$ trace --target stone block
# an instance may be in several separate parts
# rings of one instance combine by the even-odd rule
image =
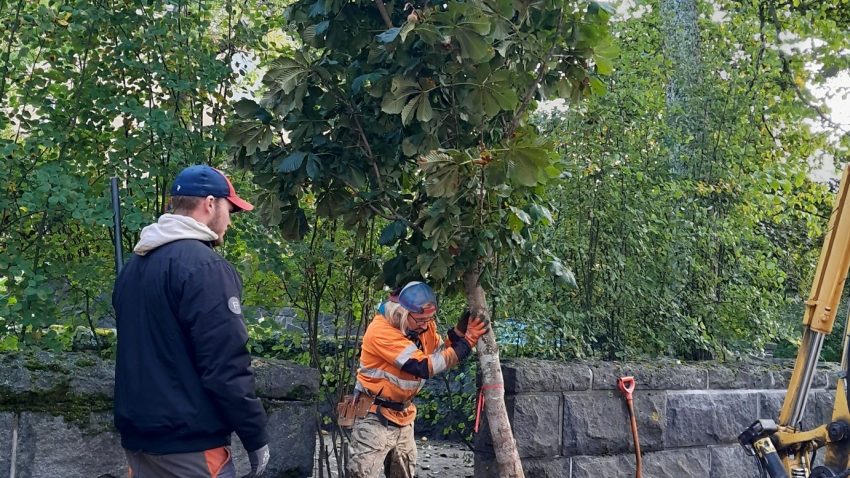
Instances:
[[[779,415],[784,399],[786,392],[784,391],[777,390],[775,391],[766,391],[759,393],[758,399],[759,405],[758,416],[753,419],[751,423],[760,418],[769,419],[776,421],[778,421]]]
[[[314,462],[316,427],[316,404],[301,402],[278,402],[267,407],[269,420],[267,428],[270,435],[270,460],[265,476],[275,477],[296,476],[311,476]],[[233,434],[231,447],[233,460],[237,470],[237,476],[243,476],[251,470],[247,455],[237,435]]]
[[[719,364],[713,363],[706,367],[708,375],[708,388],[724,390],[733,389],[739,390],[754,389],[772,389],[778,387],[775,378],[776,371],[765,365],[756,364],[734,365]]]
[[[813,377],[811,389],[820,389],[835,388],[837,381],[837,371],[833,370],[830,364],[819,364]],[[793,369],[782,369],[773,371],[773,375],[776,385],[776,389],[786,390],[793,374]]]
[[[10,354],[3,355],[0,365],[0,389],[5,389],[16,394],[22,394],[30,392],[41,394],[50,391],[60,391],[62,395],[79,395],[99,396],[111,399],[113,395],[114,373],[114,362],[101,360],[97,355],[82,353],[66,353],[55,355],[45,351],[34,355]]]
[[[611,455],[609,456],[577,456],[572,458],[571,467],[571,478],[634,478],[635,474],[635,459],[634,455]],[[641,475],[646,478],[651,478],[645,472]]]
[[[555,458],[525,458],[521,459],[524,475],[530,478],[569,478],[570,474],[570,458],[553,457]],[[474,478],[499,478],[499,472],[498,465],[494,456],[490,453],[482,453],[476,452],[474,460]]]
[[[555,456],[560,454],[561,446],[561,413],[560,394],[525,394],[514,396],[506,396],[505,403],[509,420],[517,445],[518,452],[521,458]],[[483,411],[478,435],[476,433],[476,448],[487,451],[492,451],[492,441],[489,426]]]
[[[711,461],[711,468],[709,478],[750,478],[758,476],[758,469],[755,458],[747,455],[741,446],[731,446],[710,447]]]
[[[513,359],[503,362],[502,368],[506,393],[554,392],[588,390],[591,383],[591,374],[589,366],[583,363],[569,363],[545,361],[532,359]]]
[[[802,424],[804,430],[808,430],[816,428],[820,425],[827,424],[831,421],[835,390],[812,390],[809,395],[803,415]],[[777,421],[783,404],[786,391],[777,390],[775,391],[765,391],[759,393],[759,416],[754,418],[750,423],[754,421],[758,418],[768,418]]]
[[[20,415],[15,478],[61,477],[66,478],[115,478],[127,476],[128,469],[118,433],[112,430],[112,416],[108,413],[93,413],[85,420],[79,423],[67,423],[64,418],[38,413],[25,412]]]
[[[58,391],[57,396],[88,396],[112,399],[114,391],[114,362],[102,360],[96,355],[81,353],[66,353],[56,355],[42,351],[34,356],[18,354],[5,354],[0,361],[0,389],[6,389],[14,394],[36,393],[41,394],[51,391]],[[294,400],[315,401],[318,395],[319,378],[317,370],[285,361],[273,359],[256,359],[251,363],[254,369],[257,393],[259,397],[280,400]]]
[[[593,376],[592,389],[597,390],[619,390],[618,379],[624,376],[633,376],[636,383],[636,390],[701,390],[707,388],[708,380],[708,373],[705,368],[692,365],[682,364],[677,361],[661,359],[650,363],[635,363],[599,362],[591,364],[591,371]]]
[[[100,360],[98,356],[81,353],[59,354],[39,353],[34,356],[18,354],[0,355],[0,392],[0,404],[7,410],[19,410],[16,468],[16,478],[61,476],[65,478],[81,477],[92,478],[125,477],[127,468],[118,433],[113,429],[111,416],[114,378],[114,362]],[[314,436],[316,432],[316,402],[319,380],[316,370],[277,360],[263,359],[254,361],[258,391],[269,411],[269,431],[272,437],[272,457],[270,469],[307,476],[312,472],[314,440],[304,440],[304,436]],[[0,478],[7,478],[11,459],[11,424],[15,415],[5,413],[0,415]],[[247,463],[245,454],[237,440],[236,459]]]
[[[514,398],[510,418],[520,457],[545,457],[558,455],[560,451],[561,427],[561,397],[557,395],[521,395]]]
[[[556,458],[530,458],[521,460],[525,476],[537,478],[556,478],[569,477],[571,472],[570,468],[571,463],[569,458],[558,457]]]
[[[773,389],[782,390],[787,389],[794,367],[794,360],[779,359],[769,360],[757,360],[753,359],[745,362],[721,364],[710,362],[703,365],[707,370],[709,375],[709,389]],[[812,384],[812,389],[828,389],[835,388],[839,369],[838,364],[830,363],[819,363]]]
[[[621,393],[605,392],[601,391],[588,393],[564,393],[562,456],[611,454],[624,453],[634,449],[627,404]],[[668,406],[665,392],[635,392],[633,401],[642,450],[647,451],[663,449],[665,440],[666,417]]]
[[[488,451],[483,451],[476,449],[474,456],[474,478],[499,478],[499,469],[495,457],[492,453],[492,448]]]
[[[255,376],[256,392],[259,397],[278,400],[292,400],[315,401],[318,396],[319,378],[318,370],[285,361],[272,359],[255,359],[252,363]]]
[[[706,478],[709,473],[709,449],[681,449],[642,454],[642,476],[646,478]],[[572,478],[633,478],[635,473],[635,460],[634,455],[598,456],[580,456],[572,458]]]
[[[677,450],[667,450],[655,453],[649,453],[643,456],[643,475],[649,478],[703,478],[710,475],[710,453],[708,449],[679,449]]]
[[[15,421],[15,415],[11,413],[0,413],[0,478],[10,478],[10,473],[13,442],[13,430],[17,425]]]
[[[737,443],[737,435],[757,418],[758,406],[758,393],[743,391],[707,391],[703,392],[670,392],[667,396],[667,421],[665,447],[670,448],[675,447],[698,446]]]

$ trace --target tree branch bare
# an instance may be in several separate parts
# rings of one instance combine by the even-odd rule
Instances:
[[[393,25],[391,20],[386,9],[385,5],[382,0],[375,0],[376,5],[383,19],[385,24],[388,29],[393,28]]]
[[[547,71],[546,65],[551,59],[558,44],[559,31],[563,23],[563,8],[559,12],[558,23],[554,33],[556,37],[546,55],[539,65],[537,77],[528,90],[519,108],[504,134],[504,139],[508,139],[512,136],[516,129],[522,116],[533,98],[534,94]]]

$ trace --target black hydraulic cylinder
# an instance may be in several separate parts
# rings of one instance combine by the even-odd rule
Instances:
[[[770,478],[788,478],[787,472],[769,436],[754,441],[753,447],[760,462]]]
[[[789,478],[788,474],[770,437],[777,432],[778,428],[775,422],[769,419],[760,419],[755,422],[739,435],[738,440],[749,456],[755,455],[760,464],[762,469],[767,472],[769,478]]]

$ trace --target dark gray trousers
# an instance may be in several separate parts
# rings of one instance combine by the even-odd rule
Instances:
[[[130,467],[130,478],[236,478],[236,471],[231,458],[229,447],[223,447],[201,452],[176,454],[156,455],[140,452],[135,452],[125,449],[125,454]]]

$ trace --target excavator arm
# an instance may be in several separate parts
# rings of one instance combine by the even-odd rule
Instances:
[[[848,405],[848,337],[845,332],[840,378],[837,385],[831,422],[809,431],[802,431],[801,423],[824,339],[832,330],[850,264],[850,169],[849,164],[844,170],[815,275],[803,319],[804,330],[794,369],[780,414],[778,422],[768,419],[757,420],[739,436],[739,441],[748,453],[756,456],[761,469],[771,478],[850,478],[850,409]],[[825,465],[815,466],[809,461],[813,451],[826,446]],[[844,330],[850,325],[850,315]]]

